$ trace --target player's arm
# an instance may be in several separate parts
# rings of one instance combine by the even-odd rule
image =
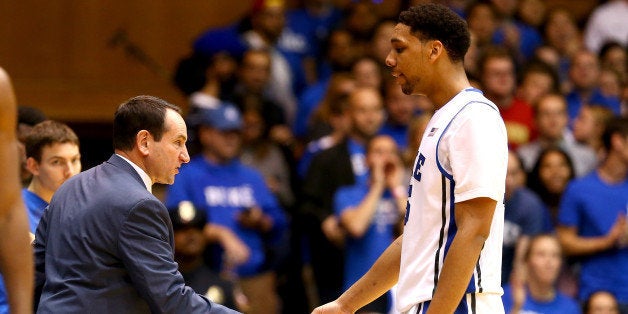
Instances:
[[[485,240],[488,238],[495,208],[497,203],[493,199],[482,197],[460,202],[455,204],[455,221],[458,229],[445,260],[433,298],[427,313],[453,313],[462,298],[471,278]]]
[[[399,274],[401,254],[402,236],[400,236],[385,250],[366,274],[362,277],[338,298],[334,301],[317,308],[313,312],[313,314],[336,313],[353,313],[365,305],[371,302],[389,290],[397,283]]]
[[[0,186],[0,270],[4,278],[4,282],[7,289],[9,305],[12,313],[32,313],[33,271],[33,254],[30,245],[27,216],[21,200],[20,186],[18,174],[18,160],[17,141],[15,133],[16,125],[16,102],[8,75],[0,67],[0,177],[5,179]]]

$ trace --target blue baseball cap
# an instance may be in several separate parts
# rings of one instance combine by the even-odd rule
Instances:
[[[211,127],[221,131],[228,131],[241,130],[243,124],[240,111],[232,104],[223,102],[215,108],[199,108],[190,119],[196,126],[203,125]]]

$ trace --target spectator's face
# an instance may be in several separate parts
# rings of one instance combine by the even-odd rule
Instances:
[[[628,62],[628,57],[627,52],[623,49],[619,47],[615,47],[610,49],[602,58],[601,62],[603,66],[611,68],[623,73],[626,71],[626,67]]]
[[[520,93],[519,97],[529,104],[533,105],[544,95],[551,91],[553,83],[552,77],[544,73],[536,72],[531,72],[526,75],[519,89]]]
[[[391,137],[387,136],[376,136],[369,145],[369,149],[367,153],[367,162],[371,168],[372,167],[377,164],[383,165],[392,164],[397,164],[399,161],[399,152],[395,141]]]
[[[41,153],[41,161],[37,162],[33,157],[29,157],[26,162],[28,170],[33,174],[35,180],[45,189],[53,193],[68,179],[81,171],[81,165],[79,147],[73,143],[52,143],[54,144],[43,146]]]
[[[328,58],[331,64],[337,67],[344,69],[348,69],[355,58],[355,50],[353,46],[353,39],[350,33],[343,31],[335,31],[330,34],[328,50],[327,52]]]
[[[579,32],[576,23],[566,11],[558,10],[551,13],[548,17],[547,24],[545,30],[545,34],[548,44],[558,50],[563,55],[574,48],[574,45],[578,45],[577,41],[579,40]]]
[[[540,27],[544,20],[545,19],[546,7],[544,2],[540,0],[522,0],[519,2],[518,11],[519,15],[524,22],[532,26]]]
[[[531,243],[530,252],[527,260],[528,274],[533,281],[543,284],[547,286],[552,286],[555,282],[559,274],[562,261],[561,249],[557,239],[549,237],[544,237],[537,239]]]
[[[145,163],[146,171],[153,183],[171,184],[174,183],[174,178],[183,163],[187,163],[190,160],[185,143],[187,139],[187,131],[185,123],[182,117],[176,112],[168,108],[165,117],[165,131],[160,141],[156,142],[150,133],[147,138],[146,147],[141,149],[145,149],[147,154],[147,159]]]
[[[573,125],[573,135],[576,140],[583,143],[587,143],[592,136],[598,136],[597,125],[593,112],[588,106],[583,106],[580,110],[577,117],[575,119]]]
[[[562,194],[571,177],[571,173],[568,162],[563,155],[557,152],[551,152],[546,154],[542,160],[540,160],[539,175],[540,180],[542,183],[550,193],[558,194]]]
[[[378,17],[375,8],[372,4],[364,2],[355,2],[350,5],[349,10],[348,16],[346,18],[346,25],[349,30],[355,34],[361,35],[365,35],[370,34],[378,21]]]
[[[356,80],[357,86],[362,87],[369,87],[379,89],[381,85],[382,78],[379,66],[374,60],[368,59],[362,59],[355,64],[352,71]]]
[[[486,93],[498,97],[506,97],[511,95],[514,91],[516,82],[514,65],[510,59],[506,58],[491,58],[485,62],[482,77],[482,84]]]
[[[222,131],[209,127],[201,127],[199,134],[204,151],[208,152],[211,156],[215,158],[220,162],[226,162],[231,160],[239,155],[242,141],[241,132],[237,130],[227,131]]]
[[[285,24],[285,15],[284,8],[280,6],[273,6],[264,9],[258,13],[254,18],[254,28],[258,31],[265,37],[274,43],[278,39],[282,32]]]
[[[597,56],[589,52],[580,52],[573,58],[569,73],[570,78],[576,88],[587,89],[593,88],[598,85],[598,81],[600,72]]]
[[[250,91],[257,93],[261,93],[266,85],[270,77],[270,71],[271,63],[270,56],[267,54],[259,52],[250,52],[245,55],[240,68],[240,78],[243,85]]]
[[[381,95],[376,90],[370,89],[358,89],[350,95],[349,104],[349,114],[351,119],[353,131],[361,136],[361,137],[368,138],[375,135],[381,127],[384,119],[384,113]]]
[[[246,111],[243,115],[243,129],[242,133],[243,141],[247,143],[252,143],[259,140],[263,137],[264,125],[264,121],[262,117],[259,113],[252,111]]]
[[[586,314],[619,314],[617,302],[614,296],[607,292],[597,292],[590,296],[589,306],[589,310]]]
[[[469,28],[476,36],[477,43],[481,46],[490,43],[492,39],[493,34],[497,26],[495,17],[488,4],[481,4],[475,6],[469,14],[467,21],[468,21]]]
[[[206,242],[203,235],[202,229],[197,229],[193,227],[178,229],[174,232],[175,254],[182,257],[196,257],[200,256],[203,252],[205,248]]]
[[[616,73],[611,70],[606,69],[601,71],[599,77],[599,85],[601,93],[606,96],[610,96],[619,98],[621,93],[621,86],[620,79]]]
[[[536,122],[539,133],[539,135],[545,139],[553,141],[560,140],[568,123],[568,115],[566,107],[566,103],[563,97],[556,95],[547,95],[540,100],[537,105],[536,118]]]

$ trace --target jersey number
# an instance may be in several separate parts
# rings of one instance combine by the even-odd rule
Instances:
[[[420,170],[422,165],[424,165],[425,161],[425,156],[420,153],[419,154],[418,159],[416,163],[415,168],[413,172],[413,176],[416,180],[420,182],[421,180],[421,174]],[[408,198],[406,206],[406,211],[404,219],[404,226],[407,222],[410,214],[410,205],[409,201],[412,194],[412,184],[410,184],[408,191]]]

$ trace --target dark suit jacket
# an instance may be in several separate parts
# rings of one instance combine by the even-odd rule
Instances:
[[[173,258],[173,229],[167,210],[163,204],[147,190],[140,176],[130,164],[114,154],[108,161],[70,179],[57,190],[37,229],[35,242],[36,294],[35,304],[39,300],[37,313],[235,313],[225,308],[212,303],[186,286]]]
[[[342,292],[344,259],[344,252],[328,240],[321,229],[321,224],[326,217],[334,214],[333,205],[334,194],[339,187],[356,184],[350,157],[348,140],[344,141],[315,155],[304,179],[302,194],[303,203],[301,208],[304,222],[304,227],[309,243],[311,264],[313,269],[315,281],[318,289],[319,297],[323,303],[332,301]]]

